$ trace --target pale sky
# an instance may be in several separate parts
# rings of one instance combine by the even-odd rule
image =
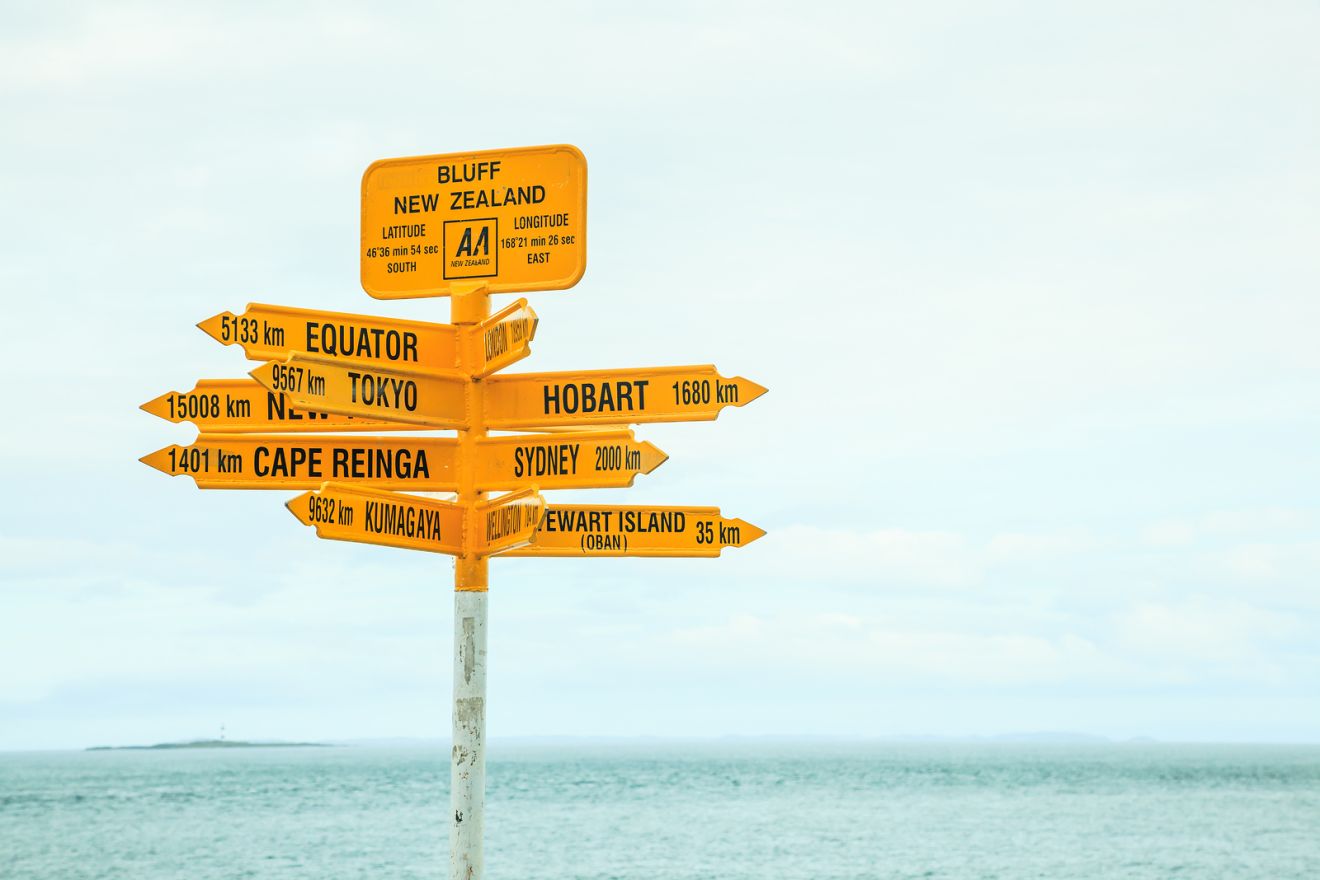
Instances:
[[[7,422],[0,465],[0,749],[63,748],[216,735],[250,739],[449,735],[451,562],[442,556],[318,540],[283,508],[291,493],[202,491],[140,465],[137,457],[196,433],[139,412],[138,404],[204,377],[240,377],[254,366],[192,325],[250,301],[447,321],[447,300],[372,301],[357,284],[360,173],[376,158],[562,142],[578,145],[589,160],[589,268],[574,290],[528,294],[542,320],[525,370],[708,363],[768,386],[770,394],[713,422],[638,427],[671,458],[632,489],[557,494],[550,500],[717,505],[770,534],[717,560],[498,560],[491,564],[490,735],[973,735],[1046,730],[1177,739],[1320,740],[1320,87],[1320,11],[1313,3],[689,4],[7,3],[0,32],[0,257]]]

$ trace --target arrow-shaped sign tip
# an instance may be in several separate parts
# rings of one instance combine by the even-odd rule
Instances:
[[[741,519],[734,519],[729,524],[737,529],[738,540],[729,546],[735,546],[742,547],[764,536],[766,531],[756,526]]]
[[[641,450],[641,464],[640,473],[649,474],[669,459],[669,455],[648,441],[640,442]]]
[[[172,475],[171,472],[165,465],[170,450],[182,448],[172,445],[160,449],[139,458],[139,461],[168,475]]]
[[[169,421],[175,421],[168,416],[168,406],[166,402],[168,398],[176,392],[168,392],[143,404],[139,408],[143,411]]]
[[[534,340],[537,329],[539,325],[539,317],[529,304],[525,306],[526,313],[530,321],[530,328],[527,337],[529,341]]]
[[[767,392],[767,388],[743,377],[736,377],[734,381],[739,384],[740,390],[739,398],[736,405],[742,406],[758,398]]]
[[[222,331],[222,327],[227,319],[233,320],[235,316],[231,313],[226,311],[206,319],[196,324],[196,326],[212,338],[221,343],[227,345],[231,344],[234,340],[227,340],[223,338]]]
[[[268,362],[248,372],[248,375],[254,379],[265,388],[272,391],[276,389],[271,388],[271,364],[276,362]]]
[[[315,494],[315,490],[309,490],[291,499],[285,503],[286,508],[305,526],[311,526],[309,499]]]

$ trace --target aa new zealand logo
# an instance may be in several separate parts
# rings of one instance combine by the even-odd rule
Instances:
[[[448,221],[443,226],[444,264],[443,279],[453,279],[491,277],[498,274],[498,227],[496,218],[483,218]]]

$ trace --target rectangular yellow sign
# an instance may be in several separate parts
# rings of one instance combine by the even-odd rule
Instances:
[[[191,422],[203,433],[256,433],[279,431],[314,432],[337,432],[424,429],[425,425],[404,424],[380,418],[358,418],[308,409],[290,402],[282,393],[270,390],[251,378],[235,379],[202,379],[188,392],[168,392],[142,405],[142,410],[174,423]]]
[[[143,457],[142,461],[168,475],[190,475],[200,489],[314,489],[330,479],[381,488],[421,491],[455,491],[458,481],[456,470],[458,446],[457,439],[412,436],[342,436],[279,434],[204,435],[188,446],[171,445]]]
[[[356,362],[339,362],[294,352],[284,361],[268,362],[249,374],[268,390],[281,393],[297,405],[333,413],[436,428],[465,428],[468,423],[466,387],[469,383],[460,375],[418,375]]]
[[[473,509],[469,528],[468,508],[455,503],[384,490],[326,481],[319,489],[303,493],[285,505],[303,525],[314,526],[318,537],[458,555],[466,553],[492,555],[523,547],[532,542],[546,505],[538,491],[529,488],[480,503]]]
[[[482,288],[493,293],[571,288],[582,277],[586,263],[586,161],[581,151],[570,145],[547,146],[388,159],[372,163],[363,175],[361,221],[361,283],[368,295],[381,299],[452,295],[453,291]]]
[[[548,504],[534,544],[511,554],[517,556],[600,557],[627,556],[656,557],[715,557],[726,547],[742,547],[764,535],[763,530],[740,519],[725,519],[717,507],[685,507]]]
[[[725,406],[742,406],[766,392],[765,388],[741,377],[725,380],[712,365],[497,375],[485,381],[485,423],[492,428],[525,428],[562,425],[624,424],[714,419]]]

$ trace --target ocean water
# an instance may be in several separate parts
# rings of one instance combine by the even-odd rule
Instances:
[[[640,880],[731,878],[947,878],[953,880],[1028,878],[1243,878],[1315,880],[1320,877],[1320,747],[1265,746],[731,743],[564,745],[493,744],[488,765],[487,874],[489,878],[636,878]],[[441,748],[341,748],[0,754],[0,879],[9,880],[276,878],[447,878],[448,752]]]

